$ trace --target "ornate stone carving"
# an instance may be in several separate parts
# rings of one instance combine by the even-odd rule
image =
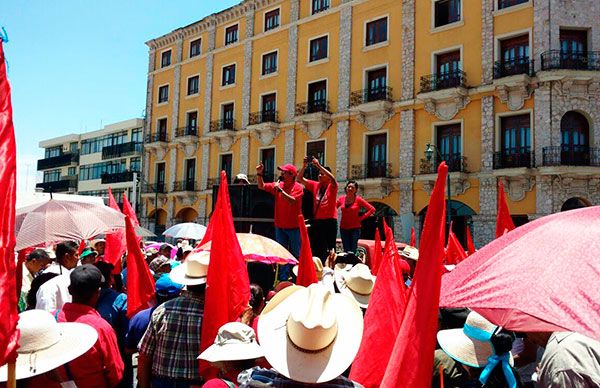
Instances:
[[[520,109],[523,107],[525,100],[531,97],[533,90],[529,85],[529,77],[525,76],[526,78],[522,78],[522,81],[510,83],[496,84],[496,91],[501,102],[507,105],[509,109],[515,111]]]
[[[369,179],[358,180],[362,192],[362,196],[367,199],[382,199],[389,195],[393,190],[393,184],[391,179],[387,178],[373,178]]]
[[[503,177],[504,185],[507,190],[508,195],[511,200],[516,202],[524,199],[527,192],[532,191],[535,186],[535,177],[519,176],[512,176],[510,177]]]
[[[271,144],[276,137],[279,136],[280,132],[279,125],[271,122],[268,122],[250,126],[249,125],[248,129],[254,136],[256,138],[260,141],[263,146],[267,146]]]
[[[301,116],[299,116],[296,122],[299,125],[300,129],[308,135],[310,139],[316,139],[320,138],[324,131],[329,128],[332,123],[331,119],[330,114],[322,112],[313,113]]]
[[[163,161],[167,153],[167,148],[165,147],[156,147],[155,156],[156,154],[156,159],[159,161]]]
[[[459,87],[457,88],[449,89],[422,94],[419,98],[425,103],[425,109],[428,113],[433,114],[441,120],[445,121],[450,120],[455,117],[459,110],[464,109],[470,101],[466,88]]]
[[[230,150],[235,141],[235,131],[221,131],[217,132],[213,132],[208,135],[214,139],[217,143],[221,152],[225,152]]]
[[[351,109],[357,113],[356,120],[364,126],[370,131],[376,131],[382,128],[385,123],[393,117],[395,113],[391,103],[387,101],[379,101],[370,103],[363,104],[356,108]]]
[[[198,194],[191,192],[179,192],[175,194],[175,196],[176,200],[184,207],[192,207],[198,198]]]
[[[466,175],[462,173],[458,173],[457,175],[451,174],[450,183],[450,191],[452,197],[464,194],[471,186],[468,180]],[[435,184],[435,179],[430,179],[423,181],[422,186],[424,191],[429,195],[431,195],[433,188]]]

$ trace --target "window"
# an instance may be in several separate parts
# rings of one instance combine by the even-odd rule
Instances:
[[[387,17],[386,17],[367,23],[366,28],[366,35],[365,46],[368,46],[387,41]]]
[[[309,61],[311,62],[327,58],[328,52],[328,36],[322,36],[324,37],[317,38],[310,41],[310,57]]]
[[[276,93],[272,93],[270,94],[262,96],[261,106],[262,116],[262,122],[276,122]]]
[[[167,118],[162,118],[158,120],[157,124],[158,140],[165,141],[167,136]]]
[[[171,50],[167,50],[167,51],[162,52],[161,57],[161,68],[163,68],[171,65]]]
[[[280,8],[273,10],[266,13],[265,12],[264,21],[264,31],[267,31],[276,28],[280,25]]]
[[[190,58],[193,57],[197,56],[201,54],[201,39],[197,39],[195,40],[190,42],[190,49],[189,56]]]
[[[328,9],[330,5],[330,0],[311,0],[312,2],[312,14],[315,14],[324,11]]]
[[[324,112],[328,110],[327,103],[327,84],[326,80],[323,80],[309,84],[308,105],[308,113],[320,112]]]
[[[143,132],[142,128],[137,128],[139,129],[133,129],[131,135],[131,141],[135,143],[139,143],[143,141]]]
[[[92,164],[80,166],[80,174],[79,179],[82,181],[88,180],[101,179],[102,174],[111,174],[120,173],[126,171],[126,159],[121,159],[121,160],[106,162]]]
[[[70,176],[75,176],[76,174],[76,167],[68,167],[68,171],[67,175]]]
[[[519,36],[501,40],[500,45],[499,61],[496,64],[496,71],[495,76],[496,78],[518,74],[526,73],[530,73],[529,50],[529,38],[527,34]]]
[[[45,158],[49,158],[58,156],[62,155],[62,146],[55,146],[57,147],[46,148],[45,151]]]
[[[72,153],[77,153],[78,151],[78,143],[76,142],[71,142],[69,146],[69,151]]]
[[[129,170],[131,171],[140,172],[141,170],[141,158],[139,157],[135,157],[130,159],[130,166]]]
[[[438,90],[447,88],[460,86],[464,81],[461,69],[462,67],[460,55],[460,50],[450,52],[436,55],[436,76],[434,81],[433,90]]]
[[[169,93],[169,87],[168,85],[164,85],[159,87],[158,99],[158,103],[164,103],[168,101]]]
[[[260,150],[260,159],[264,165],[263,178],[264,182],[273,182],[275,173],[275,148],[269,148]]]
[[[185,181],[185,185],[184,189],[187,191],[195,191],[195,187],[196,161],[195,159],[187,159],[185,162],[185,175],[184,179]]]
[[[198,114],[195,110],[194,112],[188,112],[186,116],[186,135],[196,135],[197,131],[197,122]]]
[[[382,69],[372,70],[367,72],[367,85],[366,102],[388,99],[387,88],[387,68],[380,68]]]
[[[225,154],[220,156],[220,171],[225,171],[227,175],[228,184],[229,183],[231,183],[232,165],[232,154]]]
[[[43,181],[44,183],[51,182],[55,182],[60,180],[61,178],[60,169],[55,169],[57,170],[44,171],[43,176]]]
[[[587,119],[581,114],[573,111],[569,111],[561,118],[561,164],[566,165],[589,165],[589,124]]]
[[[435,2],[434,9],[435,14],[434,17],[434,27],[440,27],[452,23],[459,21],[461,18],[460,10],[461,12],[461,0],[439,0]]]
[[[501,118],[501,167],[505,168],[518,167],[531,167],[531,145],[530,122],[530,114],[523,114],[521,115],[509,116]]]
[[[237,65],[234,64],[223,67],[222,74],[222,86],[231,85],[235,84],[235,74],[236,66]]]
[[[387,134],[383,134],[371,135],[367,137],[367,178],[387,177]]]
[[[268,53],[262,56],[262,75],[272,74],[273,73],[277,72],[277,63],[278,55],[277,51],[269,53]]]
[[[443,160],[445,160],[448,165],[450,171],[462,171],[461,128],[460,123],[454,124],[444,125],[436,127],[437,137],[437,146]],[[436,159],[436,167],[442,161]]]
[[[156,164],[156,177],[155,175],[156,183],[156,192],[163,193],[165,192],[165,164],[166,163],[162,162]]]
[[[81,140],[81,154],[84,155],[100,152],[105,147],[121,144],[127,142],[128,136],[128,131],[121,131],[121,132],[104,136]]]
[[[587,52],[587,30],[570,30],[560,29],[560,47],[561,53],[566,54],[582,54]]]
[[[198,93],[199,89],[199,76],[194,76],[187,79],[187,95],[193,95]]]
[[[222,125],[223,129],[234,129],[234,103],[230,103],[222,105]]]
[[[306,142],[306,156],[310,158],[314,157],[318,160],[321,165],[325,165],[325,140]],[[304,177],[316,181],[318,180],[319,170],[310,162],[305,171]]]
[[[228,45],[234,43],[238,41],[238,24],[225,28],[225,45]]]
[[[526,3],[530,0],[498,0],[498,4],[497,8],[500,9],[502,9],[514,6],[520,4]]]

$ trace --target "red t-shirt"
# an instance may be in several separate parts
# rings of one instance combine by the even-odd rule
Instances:
[[[276,182],[272,183],[265,183],[263,189],[275,196],[275,208],[274,223],[277,228],[286,229],[298,228],[298,217],[301,213],[302,206],[303,188],[298,182],[294,182],[293,184],[286,188],[283,183]],[[285,192],[294,197],[297,201],[293,204],[290,204],[285,197],[274,188],[278,184]]]
[[[327,185],[319,203],[320,194],[319,193],[323,186],[321,183],[311,180],[305,179],[305,187],[314,195],[314,219],[337,219],[336,197],[337,195],[338,186],[337,182],[332,182]]]
[[[356,195],[355,200],[349,207],[346,207],[345,202],[346,197],[345,195],[338,198],[336,206],[341,208],[341,216],[340,229],[353,229],[361,227],[361,221],[374,214],[375,208],[360,196]],[[367,212],[361,217],[359,214],[361,208],[366,208]]]

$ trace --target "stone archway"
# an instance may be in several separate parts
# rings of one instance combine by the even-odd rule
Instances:
[[[194,222],[197,220],[198,216],[198,212],[194,209],[190,207],[185,207],[181,209],[180,209],[176,216],[177,221],[182,223],[185,222]]]
[[[379,227],[382,232],[383,230],[383,218],[389,227],[393,230],[394,226],[394,217],[398,217],[398,213],[391,207],[385,203],[373,201],[369,203],[376,208],[376,210],[374,215],[363,221],[361,225],[361,239],[373,240],[375,236],[375,228]],[[381,235],[383,241],[383,234],[382,236]]]
[[[159,208],[159,209],[151,211],[148,215],[149,226],[154,228],[154,232],[159,238],[166,228],[167,216],[167,212],[163,209]]]
[[[476,212],[469,206],[459,201],[451,200],[449,207],[450,217],[452,224],[452,230],[462,244],[466,249],[466,228],[469,227],[473,233],[472,224],[473,224],[472,217],[476,215]],[[419,235],[421,234],[428,207],[426,206],[418,213],[420,226]],[[446,239],[447,237],[448,231],[446,231]]]
[[[592,206],[591,202],[585,198],[581,197],[572,197],[568,199],[562,204],[560,211],[566,211],[585,207]]]

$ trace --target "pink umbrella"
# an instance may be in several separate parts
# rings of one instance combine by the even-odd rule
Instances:
[[[152,248],[156,248],[154,249],[159,250],[162,245],[164,244],[168,245],[172,248],[170,258],[175,258],[177,253],[178,248],[177,247],[167,243],[151,243],[153,244],[146,245],[145,248],[146,250]]]
[[[16,250],[45,243],[73,240],[77,241],[91,238],[102,233],[106,233],[125,226],[123,214],[102,204],[51,199],[48,201],[17,209],[15,228],[16,236]]]
[[[467,307],[476,311],[494,323],[512,330],[521,331],[574,331],[600,340],[600,259],[600,205],[551,215],[535,220],[516,229],[493,241],[457,265],[453,271],[443,276],[440,305],[446,307]]]
[[[243,254],[246,261],[258,262],[268,264],[297,264],[298,262],[296,258],[280,244],[273,240],[258,234],[244,233],[236,233]],[[212,241],[211,241],[196,249],[210,251]]]

